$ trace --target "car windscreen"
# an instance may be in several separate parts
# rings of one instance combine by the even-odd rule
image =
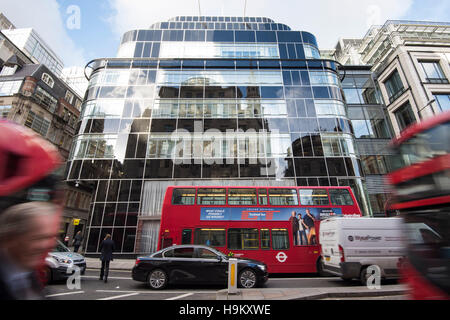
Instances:
[[[57,241],[57,245],[56,246],[53,250],[53,252],[70,252],[70,250],[63,244],[59,241]]]

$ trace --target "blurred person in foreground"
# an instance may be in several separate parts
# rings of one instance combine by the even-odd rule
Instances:
[[[44,202],[29,202],[10,207],[0,214],[0,299],[4,300],[19,299],[33,300],[44,298],[41,294],[43,287],[39,279],[37,272],[42,265],[42,261],[46,257],[48,252],[54,248],[59,228],[59,224],[58,209],[56,205]]]
[[[0,121],[0,300],[19,300],[42,299],[44,285],[40,277],[48,252],[54,248],[61,220],[62,198],[58,187],[59,179],[51,173],[61,165],[61,159],[57,150],[49,143],[30,130],[16,124],[6,121]]]

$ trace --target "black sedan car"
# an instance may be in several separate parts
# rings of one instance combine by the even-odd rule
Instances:
[[[132,271],[132,276],[133,280],[147,283],[150,288],[158,290],[164,289],[169,284],[214,284],[227,285],[228,279],[228,257],[222,253],[208,246],[196,245],[179,245],[166,248],[157,252],[147,257],[141,257],[137,258],[136,263]],[[267,266],[263,263],[255,260],[247,259],[238,259],[238,286],[245,288],[252,288],[263,285],[268,279]]]

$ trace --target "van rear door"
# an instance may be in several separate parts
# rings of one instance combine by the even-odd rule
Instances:
[[[320,232],[320,236],[319,238],[321,246],[323,263],[328,266],[339,268],[341,257],[339,251],[339,236],[340,232],[339,227],[339,222],[335,219],[329,219],[321,222]]]

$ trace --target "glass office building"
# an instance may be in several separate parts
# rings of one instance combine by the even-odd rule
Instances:
[[[356,144],[357,153],[361,160],[362,168],[365,178],[365,184],[370,206],[373,216],[378,216],[382,217],[386,215],[386,205],[389,201],[392,190],[387,184],[385,175],[392,170],[394,158],[393,151],[388,147],[391,141],[394,136],[392,126],[390,122],[387,109],[383,101],[375,76],[371,71],[371,66],[353,65],[347,65],[340,69],[341,74],[345,73],[345,79],[341,82],[348,109],[348,115],[353,127]]]
[[[352,186],[364,213],[371,214],[364,191],[361,164],[355,150],[354,133],[343,97],[338,63],[320,58],[315,37],[307,32],[293,31],[287,26],[262,17],[195,17],[183,16],[156,24],[145,30],[132,30],[123,35],[117,58],[96,59],[88,64],[90,80],[83,105],[78,130],[67,167],[67,180],[92,183],[94,190],[86,253],[97,253],[99,241],[110,232],[121,254],[149,253],[155,250],[163,197],[168,185],[291,186]]]

